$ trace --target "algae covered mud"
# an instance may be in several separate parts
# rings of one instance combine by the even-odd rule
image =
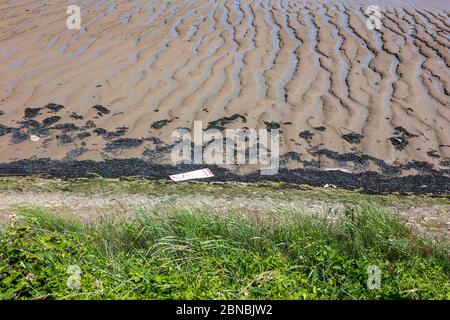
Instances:
[[[44,174],[61,177],[84,177],[96,173],[106,177],[138,175],[153,178],[163,178],[201,165],[175,166],[170,157],[174,144],[172,133],[177,129],[193,130],[194,121],[202,121],[204,130],[251,129],[280,130],[279,153],[280,170],[273,176],[261,176],[256,165],[207,166],[214,172],[216,180],[256,181],[261,179],[362,189],[368,192],[450,193],[449,20],[450,9],[448,1],[268,1],[182,0],[172,1],[78,1],[81,17],[79,30],[66,27],[68,1],[45,1],[17,0],[0,2],[0,174]],[[370,5],[380,8],[380,28],[367,28]]]

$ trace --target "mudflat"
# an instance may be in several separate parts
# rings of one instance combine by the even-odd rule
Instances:
[[[440,191],[449,189],[450,143],[449,63],[450,9],[448,1],[376,1],[381,10],[381,29],[370,29],[366,27],[368,1],[359,1],[78,1],[81,8],[81,30],[70,30],[66,27],[67,1],[18,1],[0,1],[0,173],[42,173],[50,170],[61,161],[70,161],[72,168],[102,162],[132,159],[140,164],[129,171],[130,176],[145,172],[145,164],[170,166],[171,134],[177,128],[192,128],[194,121],[202,121],[205,127],[223,130],[229,128],[279,129],[281,134],[280,149],[281,178],[292,179],[289,170],[315,169],[316,175],[335,177],[327,170],[338,169],[345,174],[363,174],[374,171],[384,177],[418,175],[431,173],[440,179],[428,178],[427,184],[437,183]],[[356,183],[360,186],[370,179],[370,175]]]

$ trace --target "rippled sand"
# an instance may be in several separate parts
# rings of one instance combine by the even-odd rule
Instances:
[[[352,171],[377,170],[385,164],[414,168],[414,161],[426,162],[438,169],[448,169],[450,162],[450,80],[449,69],[450,5],[448,1],[373,1],[369,2],[303,1],[81,1],[82,30],[67,30],[67,1],[18,1],[0,1],[0,162],[37,158],[95,160],[114,158],[140,158],[155,162],[166,162],[172,141],[170,135],[175,128],[192,128],[194,119],[203,121],[205,129],[209,124],[219,124],[224,128],[280,128],[282,164],[289,167],[344,168]],[[366,26],[365,9],[368,4],[380,4],[383,13],[381,30],[369,30]],[[357,163],[362,154],[367,161]]]

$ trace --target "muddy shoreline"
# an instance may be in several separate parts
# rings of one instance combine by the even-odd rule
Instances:
[[[164,158],[172,148],[172,134],[178,129],[194,130],[194,122],[201,122],[203,130],[252,129],[280,130],[280,155],[286,155],[285,167],[321,170],[340,168],[354,173],[369,170],[391,177],[432,173],[427,170],[450,170],[450,135],[449,96],[450,88],[449,1],[389,0],[378,4],[383,19],[381,29],[367,28],[369,1],[209,1],[79,0],[82,17],[81,30],[67,30],[67,1],[54,0],[44,5],[38,1],[0,1],[0,42],[0,163],[8,163],[22,159],[59,159],[70,160],[139,159],[154,163],[173,163]],[[335,177],[324,180],[333,184]]]
[[[51,178],[86,178],[98,175],[106,178],[139,177],[147,179],[168,179],[169,175],[207,167],[211,169],[215,176],[206,181],[219,181],[258,182],[265,181],[284,182],[297,185],[305,184],[318,187],[327,185],[331,185],[345,189],[360,190],[365,193],[378,194],[396,193],[423,194],[450,196],[450,178],[446,171],[438,171],[434,170],[426,173],[406,176],[391,176],[371,171],[356,173],[349,173],[337,170],[327,171],[312,169],[292,169],[280,168],[279,173],[271,176],[262,176],[258,171],[245,175],[236,174],[224,168],[212,165],[191,165],[185,164],[177,166],[162,164],[151,164],[143,160],[137,159],[116,159],[101,161],[82,160],[84,161],[39,159],[29,160],[21,160],[13,162],[0,164],[0,176],[8,176],[41,175]]]

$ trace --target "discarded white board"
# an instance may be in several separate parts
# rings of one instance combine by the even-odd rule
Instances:
[[[347,169],[341,168],[326,168],[322,170],[327,171],[341,171],[347,173],[351,173],[353,172]]]
[[[184,181],[194,179],[199,179],[212,177],[214,176],[210,169],[206,168],[202,169],[174,175],[169,175],[170,179],[176,182]]]

